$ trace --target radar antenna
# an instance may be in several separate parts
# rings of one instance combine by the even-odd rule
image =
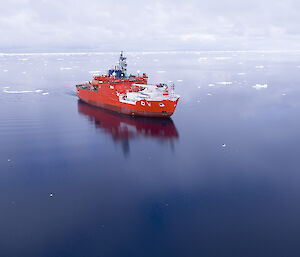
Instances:
[[[126,60],[127,58],[123,56],[123,51],[121,51],[119,61],[119,65],[124,76],[125,78],[127,75],[127,65]]]

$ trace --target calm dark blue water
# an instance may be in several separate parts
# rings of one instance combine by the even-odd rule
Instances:
[[[0,55],[0,257],[68,257],[112,256],[117,257],[180,257],[184,256],[227,257],[300,256],[300,186],[300,52],[291,53],[209,52],[174,53],[128,53],[129,72],[146,71],[150,77],[149,83],[174,81],[181,98],[172,120],[158,120],[131,118],[91,107],[78,101],[73,85],[90,79],[93,73],[102,72],[116,63],[119,54],[76,54]]]

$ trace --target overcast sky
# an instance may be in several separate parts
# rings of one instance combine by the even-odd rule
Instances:
[[[166,0],[162,1],[152,0],[141,1],[131,0],[124,1],[104,0],[1,0],[0,5],[0,52],[16,49],[51,51],[67,50],[74,51],[82,49],[117,51],[121,49],[130,50],[224,50],[289,49],[300,49],[300,0],[185,0]]]

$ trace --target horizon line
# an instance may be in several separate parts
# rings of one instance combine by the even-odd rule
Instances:
[[[130,54],[168,54],[185,53],[189,54],[210,53],[291,53],[300,52],[300,50],[281,50],[277,49],[279,50],[172,50],[150,51],[124,51],[125,53]],[[113,54],[118,54],[122,51],[105,51],[101,52],[97,51],[93,52],[94,51],[88,51],[86,52],[16,52],[12,53],[6,52],[0,52],[0,56],[7,56],[28,55],[82,55]]]

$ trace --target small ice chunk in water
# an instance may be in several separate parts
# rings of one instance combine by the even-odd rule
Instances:
[[[282,93],[282,96],[286,96],[286,93]]]
[[[4,69],[3,72],[8,72],[8,70],[6,69]]]
[[[231,82],[217,82],[217,84],[222,85],[229,85],[233,83]]]
[[[266,84],[256,84],[255,86],[251,86],[257,90],[264,89],[262,88],[266,88],[269,86]]]
[[[53,193],[50,193],[50,197],[53,197]]]
[[[178,79],[177,82],[182,82],[184,80]]]
[[[46,92],[44,93],[41,94],[43,95],[48,95],[50,93]]]
[[[22,74],[26,74],[26,71],[23,71]]]
[[[60,70],[71,70],[73,68],[69,67],[61,67]]]
[[[210,84],[207,86],[212,87],[216,86],[214,85],[216,84]]]
[[[258,65],[254,67],[257,69],[263,69],[265,67],[262,65]]]
[[[12,161],[10,160],[12,159],[8,159],[8,162]]]
[[[247,73],[241,72],[237,74],[240,76],[242,76],[246,74]]]
[[[202,86],[198,86],[198,89],[202,88],[200,87]]]
[[[158,73],[163,73],[167,72],[163,70],[159,70],[159,71],[156,72]]]
[[[212,96],[212,94],[211,93],[207,93],[208,96]]]
[[[222,144],[222,147],[226,147],[226,144]]]

